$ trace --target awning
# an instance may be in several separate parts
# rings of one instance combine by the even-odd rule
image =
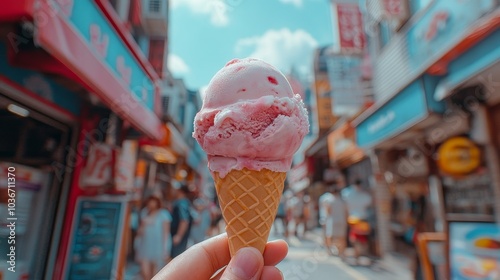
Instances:
[[[167,127],[169,130],[171,134],[171,145],[173,150],[180,155],[185,156],[187,156],[189,149],[185,139],[184,139],[182,135],[178,130],[171,122],[167,123]]]
[[[128,121],[137,129],[153,139],[162,139],[159,115],[161,109],[159,99],[159,79],[149,63],[113,11],[109,1],[101,0],[58,1],[54,0],[41,0],[37,1],[29,0],[19,0],[6,3],[0,13],[3,17],[0,21],[7,19],[11,21],[34,20],[34,39],[35,47],[27,48],[23,45],[23,41],[15,41],[20,44],[10,44],[12,48],[9,53],[11,61],[19,66],[65,76],[79,83],[96,96],[107,106],[122,118]],[[44,55],[39,46],[56,60],[50,61],[50,57]]]
[[[453,61],[449,62],[448,67],[448,74],[437,86],[434,98],[439,101],[443,100],[454,92],[454,90],[466,84],[495,84],[496,80],[493,77],[499,74],[500,68],[500,48],[498,48],[498,42],[500,42],[500,29],[491,34],[482,41],[457,58]],[[483,75],[487,70],[490,73]]]
[[[336,129],[328,135],[328,148],[330,161],[334,162],[342,168],[344,168],[362,160],[365,156],[363,149],[359,148],[355,142],[355,130],[350,121],[346,121],[345,123]]]
[[[370,109],[364,114],[353,121],[356,131],[356,144],[362,148],[372,148],[389,139],[393,138],[411,128],[422,124],[423,128],[432,125],[437,121],[433,113],[440,113],[444,112],[444,103],[436,102],[432,97],[433,91],[439,79],[431,76],[425,75],[416,80],[391,99]]]

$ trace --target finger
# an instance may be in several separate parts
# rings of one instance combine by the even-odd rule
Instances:
[[[273,266],[265,266],[263,269],[261,276],[261,280],[283,280],[284,278],[280,270],[277,268]]]
[[[218,270],[209,280],[220,280],[227,267],[228,266],[224,266],[224,267]]]
[[[245,247],[240,249],[231,260],[221,278],[221,280],[259,280],[264,265],[264,261],[262,256],[260,252],[256,249],[252,247]]]
[[[153,278],[154,280],[181,279],[208,279],[218,270],[229,263],[230,257],[227,235],[225,233],[197,244],[191,247],[186,251],[174,259],[166,266]]]
[[[274,240],[276,241],[269,242],[266,246],[263,254],[264,260],[264,265],[267,266],[273,266],[277,264],[283,260],[286,256],[288,252],[288,247],[287,243],[283,240]]]

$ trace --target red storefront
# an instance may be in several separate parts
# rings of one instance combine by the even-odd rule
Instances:
[[[27,201],[27,216],[19,216],[19,220],[27,218],[17,235],[26,244],[16,247],[18,271],[12,273],[6,268],[0,267],[0,279],[68,279],[88,273],[88,277],[108,275],[110,279],[121,279],[123,263],[117,256],[123,237],[119,231],[126,226],[126,203],[122,189],[116,188],[116,159],[135,146],[122,144],[126,140],[136,141],[141,136],[160,142],[166,133],[160,120],[159,78],[154,70],[116,14],[107,0],[20,0],[5,2],[0,12],[0,51],[0,116],[9,122],[0,122],[4,130],[13,130],[21,124],[28,129],[18,132],[20,141],[3,141],[21,152],[8,154],[9,150],[0,149],[0,179],[4,179],[9,170],[18,170],[18,177],[24,176],[19,187],[26,194],[18,199],[18,204]],[[114,243],[86,246],[94,242],[88,237],[106,228],[98,224],[108,220],[98,217],[105,212],[110,221],[117,224],[113,233],[120,237]],[[104,163],[112,179],[99,187],[88,183],[89,164]],[[37,149],[21,135],[37,135],[52,132],[43,139],[44,146]],[[89,159],[97,155],[110,158],[108,162]],[[47,146],[52,147],[53,154],[42,153]],[[92,200],[96,195],[104,193],[106,198]],[[44,128],[34,132],[30,130],[42,124]],[[109,155],[97,148],[109,147]],[[78,241],[85,236],[87,243]],[[27,162],[25,155],[32,155]],[[5,202],[1,194],[0,203]],[[3,191],[7,187],[0,185]]]

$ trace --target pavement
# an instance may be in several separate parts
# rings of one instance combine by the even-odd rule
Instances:
[[[323,280],[321,279],[349,280],[411,280],[412,277],[409,271],[403,268],[400,263],[393,259],[381,259],[365,258],[366,265],[360,265],[351,263],[349,257],[345,262],[338,257],[328,255],[325,248],[321,245],[322,241],[321,231],[317,229],[307,233],[303,238],[299,239],[293,236],[287,240],[289,245],[289,252],[286,258],[277,266],[283,272],[285,280]],[[352,255],[354,251],[347,249],[346,255]]]
[[[339,280],[412,280],[411,274],[397,258],[390,256],[384,259],[365,259],[370,264],[360,265],[350,263],[348,258],[344,261],[337,257],[328,255],[322,244],[321,230],[315,229],[306,233],[303,238],[291,237],[287,239],[289,246],[289,252],[286,258],[277,266],[283,273],[285,280],[328,280],[332,279]],[[124,280],[142,280],[140,276],[139,266],[134,263],[128,263],[126,270]],[[281,238],[273,230],[269,240]],[[351,254],[348,248],[346,255]]]

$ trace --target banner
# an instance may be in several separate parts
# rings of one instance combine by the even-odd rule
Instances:
[[[362,13],[361,12],[358,5],[354,3],[336,3],[332,5],[334,22],[333,23],[334,32],[337,39],[336,52],[343,54],[361,54],[364,52],[366,45],[366,40],[364,30]]]

